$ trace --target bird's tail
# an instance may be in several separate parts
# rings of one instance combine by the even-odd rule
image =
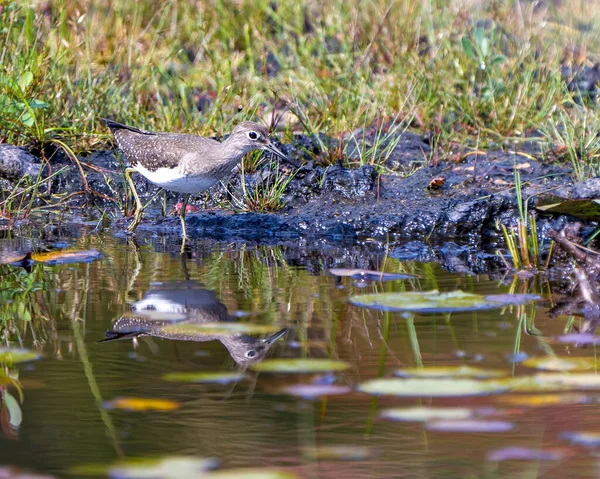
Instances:
[[[122,124],[106,118],[99,117],[99,119],[103,120],[111,131],[120,130],[126,130],[141,134],[149,135],[153,135],[154,133],[144,130],[130,126]]]

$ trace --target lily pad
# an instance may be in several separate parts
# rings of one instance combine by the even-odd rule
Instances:
[[[499,370],[493,370],[485,369],[462,365],[462,366],[433,367],[415,368],[409,368],[396,370],[394,374],[399,377],[436,378],[453,377],[476,378],[482,379],[506,376],[506,372]]]
[[[523,447],[508,447],[489,452],[486,460],[499,462],[509,460],[519,460],[546,461],[559,460],[563,458],[563,454],[561,451],[549,450],[546,451]]]
[[[528,367],[545,370],[554,371],[577,371],[590,369],[596,366],[596,362],[593,358],[581,357],[558,357],[546,356],[548,357],[534,358],[530,358],[524,361],[522,364]]]
[[[321,384],[296,384],[284,388],[280,391],[291,395],[310,399],[311,398],[316,398],[326,396],[347,394],[351,392],[351,388],[343,385]]]
[[[224,384],[232,382],[237,382],[242,380],[247,376],[241,372],[196,372],[188,373],[176,372],[174,373],[168,373],[163,375],[162,378],[168,381],[176,382],[195,383],[213,383]]]
[[[358,306],[387,311],[409,311],[423,313],[436,313],[493,309],[511,305],[522,304],[536,300],[540,296],[523,294],[483,295],[468,293],[459,290],[442,294],[435,290],[424,292],[405,292],[369,294],[354,296],[350,298],[350,302]]]
[[[509,390],[511,386],[506,382],[468,379],[445,378],[434,379],[430,378],[410,378],[406,379],[396,378],[370,380],[358,386],[358,389],[363,392],[375,395],[389,395],[407,397],[455,397],[481,395],[496,394]]]
[[[505,395],[496,397],[494,402],[519,406],[541,407],[557,405],[580,404],[589,402],[589,398],[587,396],[579,394],[535,394],[531,395],[523,394],[517,395]]]
[[[38,353],[27,349],[17,348],[12,348],[8,347],[6,348],[0,348],[0,363],[8,365],[11,365],[19,363],[33,361],[38,359],[42,356]]]
[[[342,371],[349,368],[350,364],[340,360],[301,358],[296,359],[275,359],[265,360],[259,363],[252,365],[251,368],[257,371],[273,373],[316,373],[332,371]]]
[[[246,334],[248,335],[269,333],[276,329],[272,326],[247,323],[229,322],[216,322],[212,323],[189,323],[168,325],[160,328],[161,332],[173,334],[187,334],[192,335],[196,334],[209,335],[237,335]]]
[[[327,271],[335,276],[350,277],[357,279],[376,281],[383,281],[403,279],[411,279],[415,276],[405,274],[395,273],[386,273],[377,271],[369,270],[345,268],[332,268]]]
[[[146,398],[126,397],[121,398],[117,398],[104,404],[104,407],[108,409],[120,409],[130,411],[156,411],[163,412],[172,411],[177,409],[182,405],[179,403],[174,401],[163,399]]]
[[[592,373],[553,374],[547,374],[541,373],[533,377],[538,384],[553,386],[565,389],[600,389],[600,375]]]
[[[49,264],[58,264],[78,262],[90,262],[102,258],[102,253],[96,249],[84,250],[64,250],[52,251],[48,252],[34,253],[30,254],[33,261]]]
[[[229,469],[211,472],[201,476],[201,479],[296,479],[297,475],[291,472],[264,468],[265,469],[257,468],[241,468],[239,469]]]
[[[107,475],[112,479],[187,479],[204,478],[207,472],[215,469],[219,464],[216,459],[208,458],[199,458],[187,456],[171,456],[160,458],[130,458],[119,461],[111,465],[101,464],[90,464],[75,466],[69,469],[69,474],[76,476],[90,476]]]
[[[600,337],[595,335],[591,333],[573,333],[566,335],[560,336],[556,338],[557,341],[563,343],[585,345],[596,345],[600,344]]]
[[[566,432],[561,435],[562,438],[567,440],[573,444],[581,445],[591,447],[596,447],[600,446],[600,433],[596,432]]]
[[[446,408],[424,407],[411,407],[407,408],[394,408],[381,410],[381,418],[399,421],[413,422],[425,422],[433,420],[450,419],[454,420],[461,419],[469,419],[472,415],[472,410],[467,408]]]
[[[311,447],[303,448],[304,454],[311,459],[325,461],[330,460],[353,461],[362,461],[368,459],[371,454],[369,449],[365,447],[341,445],[335,445],[331,446]]]
[[[445,432],[463,432],[486,433],[506,432],[512,430],[514,427],[512,423],[505,421],[487,420],[479,419],[468,419],[466,420],[439,420],[428,422],[425,426],[427,430]]]
[[[21,426],[22,420],[22,412],[18,401],[10,394],[6,391],[4,391],[3,398],[4,404],[8,410],[9,418],[9,422],[10,426],[16,430]]]

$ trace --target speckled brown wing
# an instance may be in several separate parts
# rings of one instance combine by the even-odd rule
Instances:
[[[114,130],[114,136],[120,149],[124,152],[129,163],[133,166],[140,164],[148,170],[153,172],[161,168],[177,168],[183,157],[192,153],[197,153],[198,157],[206,158],[207,163],[211,163],[211,149],[220,144],[213,140],[192,135],[161,133],[139,133],[124,129]]]

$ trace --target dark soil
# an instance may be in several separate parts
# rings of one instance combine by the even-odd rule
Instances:
[[[337,142],[323,135],[318,139],[297,135],[293,144],[279,145],[285,153],[300,164],[283,195],[285,206],[275,213],[236,212],[223,206],[231,203],[231,197],[243,197],[240,172],[234,172],[225,187],[218,185],[192,202],[200,211],[187,214],[187,231],[193,237],[203,237],[232,241],[283,242],[299,238],[326,238],[333,241],[374,242],[386,245],[393,257],[410,260],[440,261],[451,269],[472,271],[482,269],[490,259],[485,250],[494,251],[500,238],[496,224],[515,225],[518,217],[514,190],[515,170],[520,173],[524,196],[530,207],[535,206],[536,195],[549,190],[567,197],[587,198],[600,196],[600,180],[594,179],[573,185],[570,167],[538,162],[532,158],[541,157],[535,138],[515,151],[506,146],[477,155],[456,155],[456,160],[430,165],[431,147],[421,136],[406,131],[380,167],[360,165],[360,149],[347,145],[345,163],[358,165],[354,168],[343,167],[339,162],[326,167],[320,165],[324,154],[319,147],[324,144],[332,151]],[[114,151],[99,151],[82,160],[89,192],[76,165],[64,155],[58,154],[51,159],[52,171],[65,170],[41,187],[41,201],[58,192],[66,199],[62,206],[71,222],[98,222],[100,212],[109,213],[103,220],[121,235],[127,222],[122,216],[124,199],[123,162]],[[0,175],[3,189],[13,188],[18,179],[41,170],[43,175],[49,175],[48,166],[23,149],[0,144]],[[180,235],[179,218],[174,214],[174,204],[180,200],[177,194],[161,192],[147,210],[137,234],[169,233]],[[246,188],[252,190],[273,179],[278,168],[281,174],[291,174],[290,167],[264,161],[255,172],[245,174]],[[551,228],[558,229],[575,219],[564,215],[538,214],[538,228],[544,232]],[[136,181],[143,203],[151,199],[159,190],[138,175]],[[376,132],[365,131],[354,136],[366,144],[375,141]],[[168,216],[162,216],[161,205],[165,197]],[[595,223],[590,223],[584,233],[591,230]],[[109,217],[118,218],[111,223]]]

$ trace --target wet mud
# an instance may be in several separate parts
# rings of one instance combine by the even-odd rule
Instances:
[[[514,225],[519,217],[515,190],[516,172],[520,178],[524,200],[529,208],[535,208],[538,195],[552,190],[567,198],[592,198],[600,195],[600,181],[596,179],[574,183],[570,166],[537,161],[543,154],[535,138],[516,147],[508,145],[484,152],[459,152],[452,159],[440,161],[426,138],[405,130],[385,152],[385,157],[373,158],[378,166],[362,163],[365,147],[376,142],[376,132],[367,130],[354,133],[353,141],[344,145],[344,161],[325,161],[323,146],[331,153],[337,141],[322,135],[318,139],[296,134],[293,143],[276,145],[301,166],[296,171],[280,163],[262,161],[254,172],[242,174],[239,169],[227,180],[191,201],[195,211],[187,213],[187,229],[192,238],[211,238],[217,240],[283,243],[301,238],[325,239],[334,242],[377,243],[398,259],[441,262],[451,269],[474,271],[489,267],[490,258],[503,243],[497,224]],[[41,172],[42,177],[55,175],[40,185],[40,202],[48,201],[49,194],[72,195],[61,207],[71,223],[98,223],[98,211],[109,211],[111,219],[103,218],[103,226],[108,226],[118,235],[123,235],[128,219],[122,217],[125,196],[124,161],[116,151],[99,151],[80,159],[85,179],[76,163],[60,152],[55,154],[48,165],[24,149],[0,144],[0,172],[4,189],[13,188],[24,175]],[[137,189],[144,203],[155,198],[146,211],[137,235],[167,234],[180,235],[180,222],[174,211],[179,195],[161,191],[136,174]],[[273,212],[240,212],[245,191],[261,191],[268,183],[292,175],[281,197],[283,207]],[[551,229],[559,230],[576,219],[571,216],[538,212],[538,230],[544,235]],[[595,222],[587,222],[582,232],[592,231]]]

